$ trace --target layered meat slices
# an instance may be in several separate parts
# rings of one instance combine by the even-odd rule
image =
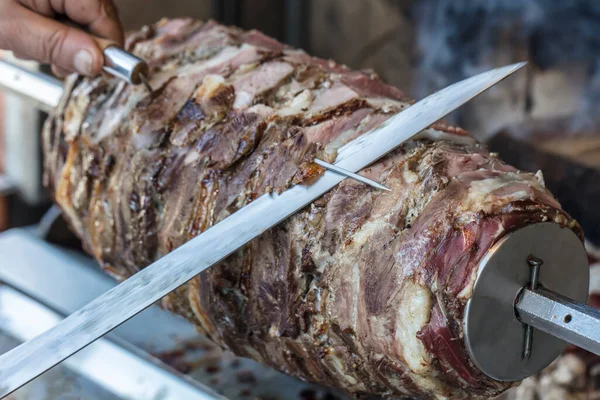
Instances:
[[[362,173],[392,189],[389,194],[350,180],[164,299],[163,306],[191,320],[201,332],[238,354],[266,363],[284,372],[356,394],[444,398],[491,397],[511,385],[487,378],[472,364],[464,347],[462,321],[464,305],[471,295],[479,259],[506,232],[540,221],[552,221],[581,233],[579,228],[547,191],[541,174],[523,173],[505,164],[459,129],[438,124],[427,130],[424,138],[409,143]],[[287,47],[262,34],[191,20],[163,20],[129,36],[127,48],[151,63],[153,95],[115,79],[70,77],[62,103],[47,123],[44,134],[46,179],[55,199],[88,250],[109,273],[123,280],[265,193],[307,183],[322,172],[312,161],[316,156],[333,162],[337,149],[412,104],[402,92],[379,81],[372,73],[355,71]]]

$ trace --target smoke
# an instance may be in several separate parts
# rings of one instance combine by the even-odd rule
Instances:
[[[490,68],[518,61],[529,60],[537,71],[562,68],[575,64],[586,65],[589,80],[576,120],[579,125],[585,125],[587,120],[598,119],[600,99],[600,0],[422,0],[415,3],[413,12],[416,24],[418,57],[416,87],[412,89],[420,98],[447,85]]]

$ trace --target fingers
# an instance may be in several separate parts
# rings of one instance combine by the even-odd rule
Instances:
[[[51,17],[57,14],[67,16],[70,20],[87,28],[92,34],[116,42],[119,46],[123,46],[124,36],[123,29],[118,16],[118,11],[112,0],[17,0],[23,5],[31,10],[39,13],[43,15]]]
[[[48,17],[55,17],[55,11],[52,6],[48,0],[18,0],[19,3],[33,11],[34,11]]]
[[[52,65],[51,68],[53,73],[56,77],[63,78],[70,74],[70,72],[62,68],[55,65]]]
[[[102,52],[92,37],[81,30],[68,27],[56,21],[43,16],[19,5],[11,7],[0,7],[2,13],[0,19],[0,47],[14,51],[18,57],[36,60],[43,63],[54,64],[57,71],[77,72],[84,75],[96,75],[101,72],[103,63],[103,56]]]

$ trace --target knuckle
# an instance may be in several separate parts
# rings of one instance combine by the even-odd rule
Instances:
[[[0,1],[0,23],[7,21],[10,21],[13,17],[16,10],[19,5],[13,1]]]
[[[25,55],[31,55],[32,51],[31,46],[29,46],[27,41],[19,40],[19,38],[26,38],[28,34],[27,30],[23,24],[16,23],[9,21],[0,22],[0,48],[12,51],[14,54],[19,53],[20,57],[17,58],[24,58]]]
[[[50,33],[47,37],[40,41],[41,43],[41,49],[40,53],[45,61],[58,64],[61,64],[61,56],[63,52],[64,44],[66,40],[67,36],[66,31],[58,29]]]
[[[54,11],[60,14],[65,14],[66,8],[66,2],[69,0],[47,0]]]
[[[50,16],[54,14],[54,11],[51,4],[49,0],[34,0],[33,2],[35,9],[36,10],[44,15],[46,15]]]
[[[98,3],[99,9],[100,7],[99,13],[101,17],[110,18],[108,19],[113,19],[113,20],[118,18],[118,14],[117,9],[113,1],[109,0],[102,0],[98,1]]]

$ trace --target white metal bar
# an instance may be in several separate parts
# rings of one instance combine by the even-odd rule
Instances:
[[[50,111],[59,104],[60,99],[63,93],[62,83],[48,75],[22,67],[2,59],[0,59],[0,88],[11,92],[34,103],[37,107],[45,111]]]
[[[600,311],[581,303],[540,287],[536,290],[524,289],[516,305],[516,308],[520,321],[542,331],[576,345],[600,356]]]
[[[100,339],[76,355],[68,359],[65,363],[68,368],[89,379],[110,392],[121,398],[136,400],[158,399],[173,400],[189,399],[194,400],[226,399],[205,386],[202,390],[188,379],[168,371],[136,354],[106,339]],[[23,294],[5,285],[0,285],[0,325],[5,333],[21,341],[29,340],[56,325],[62,319],[59,315]]]

